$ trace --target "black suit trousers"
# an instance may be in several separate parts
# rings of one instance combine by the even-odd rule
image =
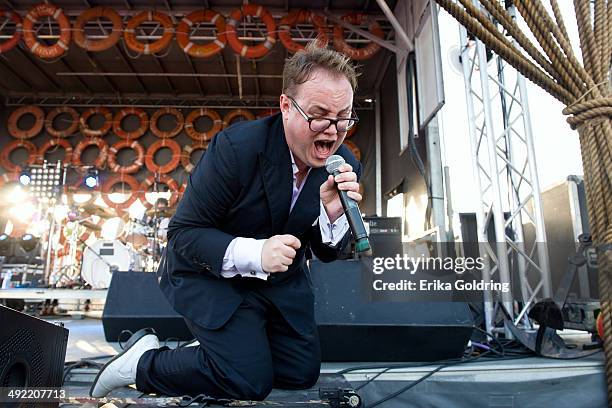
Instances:
[[[138,362],[136,381],[137,389],[143,392],[175,396],[205,394],[217,398],[263,400],[273,388],[292,389],[309,389],[317,382],[320,370],[320,347],[315,321],[311,322],[312,329],[307,335],[301,335],[290,326],[277,309],[261,292],[255,289],[247,294],[240,306],[225,325],[215,330],[206,329],[185,318],[189,328],[201,346],[172,349],[165,347],[145,352]]]

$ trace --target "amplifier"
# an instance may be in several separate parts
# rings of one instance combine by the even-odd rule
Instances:
[[[68,330],[59,326],[0,305],[0,369],[0,387],[12,387],[21,388],[26,387],[49,388],[61,388],[68,336]],[[46,403],[34,402],[30,404],[24,403],[20,406],[29,407],[57,407],[59,403]]]
[[[473,329],[472,315],[467,304],[462,302],[410,301],[397,302],[387,301],[369,301],[363,293],[361,278],[361,262],[347,260],[327,263],[312,260],[310,267],[315,296],[315,315],[319,332],[323,361],[433,361],[462,356]]]

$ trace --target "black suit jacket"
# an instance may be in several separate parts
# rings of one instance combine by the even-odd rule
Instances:
[[[188,186],[169,225],[167,248],[162,258],[158,272],[162,291],[176,311],[188,319],[208,329],[218,329],[231,317],[248,291],[257,288],[272,301],[292,327],[304,335],[312,330],[314,317],[312,285],[304,257],[307,247],[322,261],[333,261],[347,242],[350,234],[346,234],[336,249],[322,244],[319,225],[312,226],[320,212],[319,188],[328,176],[325,168],[312,168],[290,214],[293,183],[293,174],[289,149],[285,139],[281,114],[264,119],[236,124],[218,133],[190,176]],[[235,237],[267,238],[278,234],[291,234],[300,239],[302,245],[287,272],[270,274],[267,282],[254,278],[228,279],[221,276],[221,267],[227,247]],[[344,145],[335,153],[342,155],[360,177],[361,165]]]

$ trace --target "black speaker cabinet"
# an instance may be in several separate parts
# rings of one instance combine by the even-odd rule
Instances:
[[[472,332],[473,321],[468,305],[462,302],[422,301],[369,301],[363,293],[361,263],[357,261],[347,260],[327,263],[312,260],[310,267],[315,296],[315,314],[319,331],[323,361],[434,361],[443,359],[461,357]]]
[[[110,342],[117,342],[120,334],[124,330],[135,332],[142,328],[151,327],[155,329],[160,340],[171,338],[182,340],[192,340],[193,336],[187,327],[182,317],[172,309],[158,286],[156,274],[147,272],[114,272],[111,280],[103,313],[103,326],[106,340]],[[124,334],[122,341],[126,340],[128,336]]]
[[[26,387],[49,388],[61,388],[68,336],[68,330],[59,326],[0,305],[0,387],[10,387],[21,388]],[[59,403],[47,403],[33,402],[21,404],[25,407],[57,407]]]

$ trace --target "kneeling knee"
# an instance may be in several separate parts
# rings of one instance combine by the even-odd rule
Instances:
[[[265,399],[270,393],[273,387],[273,377],[271,374],[268,376],[259,376],[253,379],[248,379],[246,385],[242,387],[241,394],[242,394],[241,399],[254,400],[260,401]]]

